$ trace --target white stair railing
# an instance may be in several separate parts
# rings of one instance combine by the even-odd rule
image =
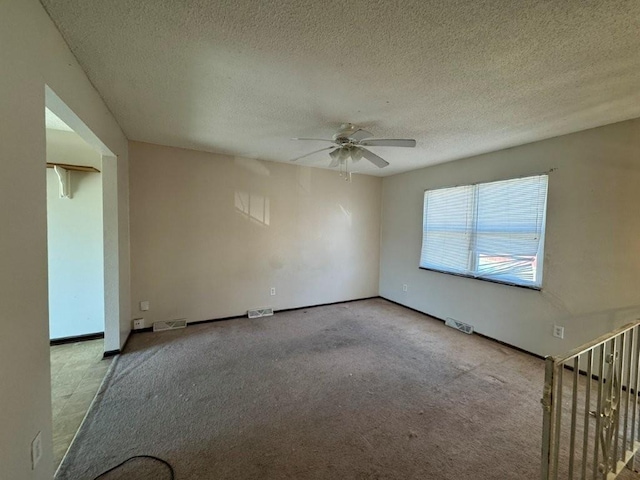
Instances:
[[[546,357],[545,380],[543,396],[542,480],[575,479],[588,480],[614,480],[625,467],[633,469],[633,458],[640,445],[640,410],[638,400],[638,390],[640,382],[640,320],[620,328],[560,357]]]

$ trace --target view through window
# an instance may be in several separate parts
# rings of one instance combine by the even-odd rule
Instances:
[[[548,175],[538,175],[509,180],[429,190],[424,193],[423,237],[420,264],[421,268],[539,289],[542,284],[542,263],[544,243]]]

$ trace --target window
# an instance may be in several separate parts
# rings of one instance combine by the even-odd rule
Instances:
[[[422,248],[420,262],[421,268],[539,289],[542,283],[542,268],[548,175],[540,175],[509,180],[425,191],[424,203]]]

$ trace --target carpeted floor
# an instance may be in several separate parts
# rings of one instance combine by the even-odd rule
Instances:
[[[539,402],[543,383],[543,361],[475,335],[468,336],[447,327],[443,323],[381,299],[374,299],[281,313],[262,319],[242,319],[191,326],[184,330],[133,335],[125,352],[116,359],[87,417],[58,472],[57,479],[89,480],[132,455],[155,455],[172,463],[177,479],[537,479],[539,475],[542,412]],[[170,479],[166,467],[148,459],[139,459],[102,479]]]

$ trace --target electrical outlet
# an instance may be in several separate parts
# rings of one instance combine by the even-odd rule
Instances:
[[[402,287],[403,292],[407,292],[408,290],[408,286],[407,284],[403,284]]]
[[[273,286],[270,290],[270,294],[271,296],[275,296],[276,294],[276,288],[274,287]]]
[[[143,329],[144,327],[144,318],[137,318],[133,320],[133,329],[136,330]]]
[[[554,325],[553,330],[553,336],[558,338],[563,339],[564,337],[564,327],[562,326]]]
[[[150,305],[149,301],[141,301],[140,304],[140,310],[143,311],[148,311],[150,307]]]
[[[41,432],[38,433],[32,442],[31,446],[31,450],[32,470],[35,470],[42,456],[42,443]]]

